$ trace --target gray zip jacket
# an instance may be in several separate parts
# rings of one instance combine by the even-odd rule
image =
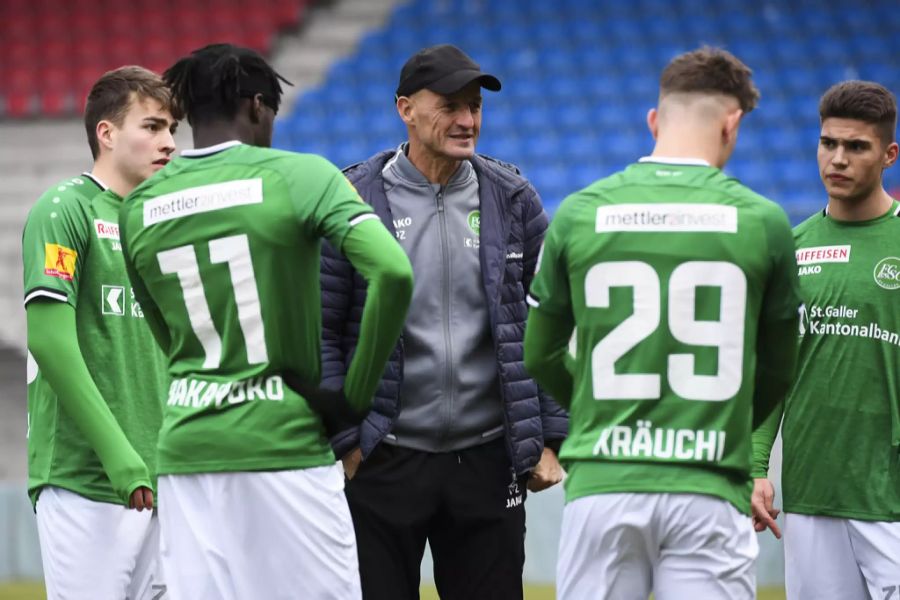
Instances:
[[[382,173],[398,241],[409,256],[415,276],[413,297],[403,332],[405,354],[404,377],[400,389],[401,409],[393,429],[384,441],[401,446],[431,452],[445,452],[471,447],[503,435],[502,403],[487,300],[483,286],[479,252],[480,236],[479,183],[471,163],[464,161],[445,186],[430,183],[407,158],[402,145],[393,159],[387,162]]]

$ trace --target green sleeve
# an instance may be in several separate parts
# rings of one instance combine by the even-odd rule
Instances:
[[[800,294],[793,240],[786,216],[781,212],[767,228],[770,255],[773,266],[764,295],[760,315],[756,352],[757,358],[754,398],[752,477],[766,477],[771,449],[778,431],[785,400],[793,383],[797,360]]]
[[[23,234],[24,293],[26,305],[34,298],[42,297],[65,302],[73,307],[77,305],[80,278],[92,235],[91,220],[85,213],[78,195],[69,190],[64,192],[48,193],[39,199],[29,214]]]
[[[77,337],[75,310],[67,304],[59,302],[33,301],[28,304],[26,314],[29,349],[44,376],[56,394],[62,408],[78,427],[99,458],[116,492],[126,505],[132,493],[139,487],[152,487],[148,468],[129,442],[92,379],[82,356]]]
[[[560,405],[567,409],[571,406],[571,402],[574,384],[572,374],[565,366],[569,340],[574,326],[571,316],[559,316],[536,309],[532,309],[529,314],[526,326],[524,342],[524,360],[526,370]]]
[[[354,410],[364,410],[370,405],[386,363],[400,335],[412,295],[413,285],[412,268],[406,254],[378,218],[363,221],[351,229],[344,238],[342,251],[354,267],[367,281],[367,295],[364,307],[358,344],[344,382],[344,393]]]
[[[311,155],[303,155],[293,170],[292,195],[295,210],[308,235],[319,238],[325,237],[336,248],[342,248],[345,236],[358,224],[367,218],[376,218],[371,207],[363,201],[356,189],[338,168],[322,157]]]

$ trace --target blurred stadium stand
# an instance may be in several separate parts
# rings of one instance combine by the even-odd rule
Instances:
[[[479,150],[519,165],[538,189],[551,213],[566,194],[621,168],[653,148],[643,120],[656,101],[658,72],[674,55],[702,44],[725,46],[751,66],[763,97],[758,109],[743,122],[736,154],[726,170],[784,206],[795,224],[825,203],[814,160],[818,133],[817,99],[829,85],[847,78],[873,79],[900,93],[900,14],[895,0],[863,0],[847,4],[808,0],[745,2],[725,0],[260,0],[251,5],[237,0],[162,1],[150,4],[91,0],[1,0],[0,15],[0,280],[6,281],[0,297],[0,381],[0,478],[15,482],[0,489],[0,578],[39,575],[32,517],[22,486],[25,471],[24,342],[20,245],[22,224],[32,203],[48,186],[90,168],[90,157],[79,118],[88,86],[105,70],[134,62],[161,71],[189,50],[211,42],[228,41],[268,52],[277,69],[298,85],[288,91],[275,130],[275,147],[323,154],[342,167],[361,160],[379,150],[400,144],[406,134],[391,102],[401,65],[414,52],[427,44],[457,43],[504,83],[500,94],[485,93],[484,122]],[[532,581],[553,580],[561,489],[530,497],[526,577]],[[760,584],[781,581],[780,549],[761,536]],[[900,166],[887,171],[887,184],[900,194]],[[177,139],[181,148],[191,147],[189,130],[184,123]]]
[[[107,0],[4,0],[0,5],[0,89],[2,114],[9,118],[78,115],[82,112],[87,91],[103,72],[124,64],[139,64],[160,72],[186,52],[209,43],[225,40],[268,53],[278,30],[298,25],[308,2],[304,0],[255,0],[252,9],[238,0],[195,0],[189,3],[167,0],[151,3],[136,3]]]
[[[405,132],[391,102],[402,62],[421,46],[449,42],[459,45],[504,83],[501,93],[486,92],[480,151],[518,164],[539,190],[550,212],[570,192],[621,168],[652,149],[652,140],[644,124],[645,114],[656,102],[658,73],[674,55],[704,43],[728,48],[751,66],[762,95],[760,107],[743,122],[736,153],[726,170],[759,192],[783,204],[795,224],[824,203],[815,160],[818,131],[817,99],[832,83],[851,78],[873,79],[900,93],[900,70],[890,57],[900,56],[900,13],[894,0],[866,0],[849,4],[804,0],[749,3],[733,0],[633,0],[627,3],[591,0],[415,0],[395,10],[386,26],[365,36],[355,53],[332,66],[322,84],[301,96],[290,115],[277,122],[275,146],[319,153],[344,167],[403,140]],[[900,186],[900,167],[887,171],[888,185]]]

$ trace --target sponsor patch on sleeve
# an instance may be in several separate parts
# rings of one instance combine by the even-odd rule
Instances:
[[[72,281],[75,273],[77,252],[74,250],[58,244],[47,243],[45,246],[45,263],[44,274],[62,279],[66,281]]]

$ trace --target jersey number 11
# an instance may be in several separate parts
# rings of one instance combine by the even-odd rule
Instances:
[[[227,263],[234,292],[239,324],[245,340],[249,365],[268,362],[264,330],[259,299],[247,235],[243,234],[209,241],[209,254],[211,263]],[[182,289],[190,324],[205,353],[203,368],[212,370],[220,366],[222,354],[222,340],[214,325],[204,291],[194,246],[188,245],[158,253],[159,266],[163,274],[177,274]]]

